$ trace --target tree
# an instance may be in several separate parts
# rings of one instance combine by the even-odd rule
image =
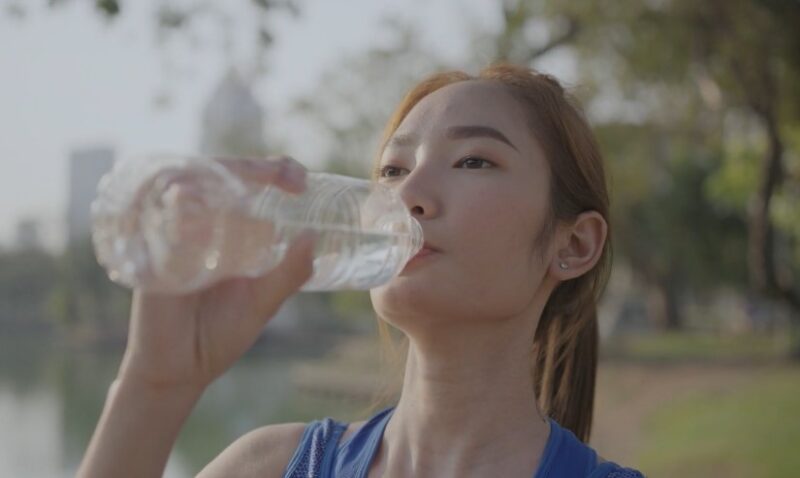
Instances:
[[[787,169],[787,162],[797,156],[797,148],[786,141],[800,122],[800,105],[796,86],[800,79],[800,4],[790,0],[692,2],[688,0],[657,2],[626,1],[611,2],[569,0],[565,1],[507,1],[503,5],[507,25],[497,38],[497,57],[530,63],[543,52],[565,45],[577,56],[582,80],[591,94],[590,110],[611,98],[621,112],[630,114],[638,124],[665,131],[673,142],[691,144],[696,157],[715,157],[720,167],[694,187],[705,191],[717,209],[725,209],[724,182],[733,151],[744,149],[758,153],[754,180],[742,214],[747,224],[747,245],[746,262],[750,287],[767,296],[779,297],[800,312],[800,291],[794,278],[800,268],[800,236],[795,225],[800,217],[786,205],[797,203],[800,174]],[[531,31],[540,30],[546,41],[534,44],[530,41]],[[666,163],[685,161],[685,154],[667,156]],[[680,229],[680,218],[675,218],[674,227]]]
[[[721,286],[743,287],[746,283],[746,269],[743,260],[746,241],[746,225],[737,210],[719,207],[708,190],[707,184],[720,168],[719,153],[701,151],[690,144],[682,146],[666,139],[663,131],[648,125],[615,122],[600,125],[595,129],[602,148],[609,159],[612,197],[612,235],[615,249],[651,290],[651,316],[663,329],[676,330],[683,328],[682,305],[687,297],[712,293]]]
[[[190,57],[199,51],[206,53],[206,48],[221,49],[226,56],[230,55],[234,46],[234,35],[241,31],[242,18],[247,18],[247,28],[252,28],[253,57],[250,61],[248,74],[255,78],[267,73],[266,54],[274,41],[272,22],[278,16],[298,17],[301,13],[301,0],[251,0],[246,3],[247,14],[242,16],[240,2],[217,2],[210,0],[196,0],[189,2],[177,0],[160,0],[153,14],[154,39],[161,48],[162,69],[166,79],[176,68],[175,55]],[[99,20],[113,26],[117,19],[127,14],[126,5],[134,4],[119,0],[94,0],[91,5]],[[8,0],[4,10],[6,17],[16,21],[24,21],[35,14],[40,5],[33,6],[25,0]],[[167,84],[154,93],[155,105],[163,108],[168,106],[171,98]],[[46,7],[56,15],[60,9],[76,4],[76,0],[47,0]],[[184,47],[178,52],[167,46]]]
[[[35,329],[47,324],[47,311],[46,307],[47,299],[56,284],[56,259],[47,253],[37,249],[32,249],[13,252],[6,252],[0,253],[0,323],[24,329]]]
[[[87,238],[70,245],[58,260],[57,284],[49,299],[49,307],[51,316],[68,334],[79,340],[102,341],[120,339],[125,336],[131,297],[130,291],[110,281],[105,271],[97,262],[91,240]]]
[[[323,73],[313,93],[297,100],[294,105],[294,113],[302,117],[317,128],[315,132],[326,144],[324,167],[331,172],[361,177],[369,176],[371,164],[377,151],[381,131],[395,107],[409,88],[422,77],[446,66],[444,61],[431,52],[425,50],[418,42],[419,35],[413,26],[386,19],[384,31],[389,32],[393,38],[384,46],[375,46],[355,55],[343,59],[335,68]]]

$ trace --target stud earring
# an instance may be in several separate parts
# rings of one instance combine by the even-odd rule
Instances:
[[[566,263],[562,261],[559,262],[559,267],[563,270],[567,270],[569,266]]]

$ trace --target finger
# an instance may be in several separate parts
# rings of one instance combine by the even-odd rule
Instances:
[[[306,169],[300,163],[288,156],[275,156],[263,159],[251,158],[217,158],[216,160],[232,172],[245,180],[275,185],[290,192],[301,193],[305,188]]]
[[[267,274],[252,281],[256,297],[257,314],[264,321],[276,313],[284,301],[291,295],[296,292],[306,283],[313,273],[313,252],[316,239],[314,232],[307,231],[294,240],[290,245],[282,261],[272,270]]]

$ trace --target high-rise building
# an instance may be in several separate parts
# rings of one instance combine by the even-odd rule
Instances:
[[[213,93],[203,112],[200,151],[207,155],[225,156],[230,155],[253,156],[263,155],[266,151],[264,136],[264,112],[248,83],[235,69],[230,69]]]
[[[98,183],[102,176],[112,168],[114,161],[114,150],[108,147],[93,147],[79,149],[72,152],[69,159],[69,183],[67,217],[68,242],[84,239],[90,235],[91,227],[91,221],[90,206],[96,195]]]
[[[202,153],[207,156],[263,156],[266,151],[264,136],[264,112],[248,84],[236,70],[232,68],[225,75],[210,97],[203,111],[200,147]],[[300,298],[294,296],[287,300],[265,330],[280,334],[293,334],[299,332],[299,327],[303,321],[300,312]]]
[[[15,248],[19,250],[42,249],[40,234],[39,222],[32,218],[23,218],[18,221],[16,226],[15,243]]]

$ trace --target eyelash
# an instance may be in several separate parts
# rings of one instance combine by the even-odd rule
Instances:
[[[492,162],[483,158],[475,156],[467,156],[459,161],[456,165],[461,164],[469,160],[477,160],[490,165],[492,169],[496,165]],[[384,178],[392,178],[398,176],[386,176],[386,171],[393,169],[403,169],[395,166],[387,165],[380,168],[379,173],[379,177]],[[469,169],[487,169],[485,168],[466,168]]]

